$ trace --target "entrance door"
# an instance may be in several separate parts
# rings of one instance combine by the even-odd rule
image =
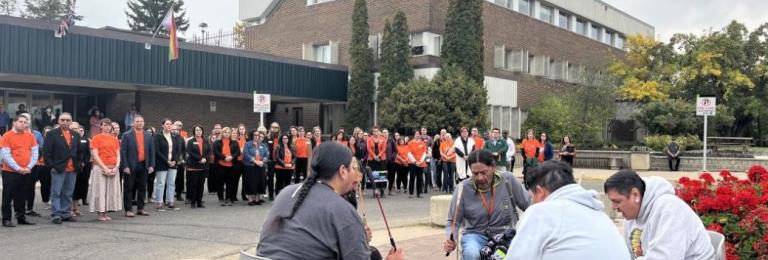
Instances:
[[[27,112],[29,111],[27,107],[28,103],[28,98],[27,94],[17,93],[8,93],[6,109],[11,117],[15,116],[23,112]]]
[[[32,114],[33,119],[32,122],[32,128],[40,130],[47,126],[52,126],[58,122],[55,121],[57,117],[51,105],[51,94],[33,94],[31,100],[31,104],[29,110]]]

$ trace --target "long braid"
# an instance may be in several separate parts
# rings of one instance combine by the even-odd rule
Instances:
[[[302,204],[307,196],[310,190],[317,182],[317,176],[318,174],[314,172],[311,172],[309,176],[307,176],[307,177],[301,186],[299,191],[298,193],[298,197],[292,209],[292,211],[289,217],[287,218],[292,218],[298,209]]]

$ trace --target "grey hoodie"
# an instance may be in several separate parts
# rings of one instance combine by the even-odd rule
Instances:
[[[621,237],[615,225],[603,211],[603,204],[595,198],[596,192],[586,190],[576,183],[561,187],[553,192],[542,202],[530,206],[523,215],[517,226],[517,234],[510,244],[506,259],[550,259],[554,260],[569,259],[616,259],[621,260],[630,259],[629,253],[625,250],[625,246],[621,241]]]
[[[676,260],[680,259],[693,260],[705,260],[714,259],[714,250],[704,226],[700,219],[686,203],[676,196],[673,186],[663,178],[657,176],[644,178],[646,189],[643,196],[639,213],[637,219],[626,221],[624,233],[625,240],[633,257],[639,257],[633,253],[632,232],[640,233],[640,246],[644,260]]]

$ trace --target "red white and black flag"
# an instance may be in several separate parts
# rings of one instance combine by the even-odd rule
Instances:
[[[74,25],[74,12],[75,8],[76,0],[71,0],[70,2],[69,0],[69,4],[67,7],[67,13],[62,19],[58,27],[55,31],[54,36],[58,38],[60,38],[65,37],[69,30],[69,27]]]

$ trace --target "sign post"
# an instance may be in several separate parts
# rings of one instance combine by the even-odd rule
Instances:
[[[260,113],[260,121],[259,123],[260,127],[264,127],[264,113],[271,113],[271,94],[258,94],[255,90],[253,93],[253,113]]]
[[[716,112],[716,97],[701,97],[697,96],[696,109],[696,116],[704,116],[704,127],[703,150],[703,171],[707,171],[707,141],[708,119],[709,116],[714,116]]]

